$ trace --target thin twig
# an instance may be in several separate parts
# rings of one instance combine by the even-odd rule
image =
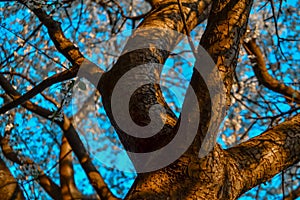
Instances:
[[[182,9],[182,5],[181,0],[177,0],[179,8],[179,9],[181,16],[184,26],[184,29],[186,33],[189,44],[192,50],[193,54],[195,58],[198,58],[198,54],[193,42],[190,35],[188,28],[187,29],[186,19]]]

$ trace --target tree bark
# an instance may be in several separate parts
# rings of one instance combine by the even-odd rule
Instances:
[[[136,92],[136,98],[130,105],[130,110],[133,121],[140,125],[147,125],[149,122],[148,112],[150,107],[158,103],[162,105],[167,111],[164,117],[169,119],[161,131],[150,140],[146,139],[137,139],[130,137],[118,127],[111,110],[111,98],[115,85],[124,74],[136,66],[149,63],[156,63],[163,64],[166,60],[169,54],[166,50],[170,50],[181,40],[170,32],[156,31],[155,27],[165,27],[169,29],[184,33],[184,24],[179,11],[178,2],[168,1],[166,3],[159,2],[153,11],[144,21],[130,39],[124,53],[118,60],[111,70],[103,75],[98,86],[99,90],[102,95],[105,109],[123,144],[127,150],[141,153],[155,150],[153,148],[160,148],[167,144],[175,135],[180,121],[176,117],[166,104],[160,91],[160,88],[156,84],[144,86]],[[197,73],[194,72],[191,83],[198,96],[198,102],[200,107],[201,121],[197,135],[192,145],[186,153],[179,159],[169,166],[154,172],[139,174],[126,199],[193,199],[202,198],[225,199],[231,194],[222,187],[226,187],[221,182],[227,174],[224,170],[225,163],[223,150],[217,145],[212,154],[206,158],[210,163],[209,172],[221,172],[213,180],[203,179],[203,181],[189,177],[190,163],[199,161],[198,152],[200,148],[207,131],[207,127],[210,120],[209,99],[207,92],[203,92],[205,85]],[[212,6],[212,10],[209,19],[207,28],[201,41],[202,46],[210,53],[217,65],[227,90],[227,96],[229,96],[232,82],[232,73],[235,68],[239,47],[239,42],[246,29],[247,21],[250,12],[252,1],[215,1]],[[198,24],[199,14],[203,9],[201,5],[206,2],[200,2],[186,1],[183,14],[190,17],[186,18],[187,30],[190,31]],[[144,37],[148,42],[146,47],[131,51],[130,46],[130,42],[142,43]],[[156,68],[149,73],[144,72],[145,76],[154,76],[161,73],[161,69]],[[162,38],[162,43],[165,50],[155,49],[155,42]],[[151,33],[143,32],[143,28],[152,28]],[[205,184],[199,186],[198,181]],[[211,185],[204,190],[208,183]],[[212,186],[219,183],[219,187]],[[208,192],[208,188],[213,192]],[[205,174],[201,178],[205,178]]]
[[[21,190],[17,182],[13,176],[12,175],[5,163],[0,156],[0,196],[2,200],[8,200],[12,199],[19,200],[23,200],[25,199]]]
[[[171,165],[165,168],[155,172],[144,174],[139,176],[134,187],[130,192],[126,199],[200,199],[231,200],[236,199],[245,192],[258,185],[268,180],[278,173],[287,168],[300,161],[300,157],[298,153],[300,149],[300,113],[294,117],[279,125],[273,128],[268,130],[259,136],[237,146],[226,150],[221,149],[219,145],[216,145],[213,151],[207,156],[200,159],[195,156],[193,157],[185,155]]]
[[[128,136],[118,125],[113,115],[111,103],[114,88],[120,79],[128,72],[139,65],[148,64],[154,68],[150,70],[146,69],[142,74],[158,81],[162,68],[154,64],[164,64],[171,51],[181,39],[171,30],[188,35],[190,31],[206,18],[208,7],[212,7],[208,20],[208,24],[200,43],[212,57],[216,64],[226,89],[227,104],[228,108],[230,104],[230,93],[241,39],[245,32],[253,0],[218,0],[214,1],[204,0],[182,0],[182,12],[177,0],[153,0],[149,1],[153,8],[130,38],[124,52],[110,71],[103,74],[97,87],[102,96],[104,107],[126,150],[138,153],[150,152],[163,147],[171,141],[176,134],[181,118],[177,118],[165,101],[159,85],[154,83],[142,86],[134,92],[134,98],[129,103],[130,113],[133,121],[140,126],[145,126],[150,123],[149,112],[151,107],[158,104],[165,108],[166,113],[159,113],[158,119],[166,123],[159,133],[150,138],[137,138]],[[300,161],[300,118],[299,114],[277,126],[268,130],[259,136],[230,149],[224,150],[217,143],[207,156],[199,158],[198,153],[200,148],[207,133],[208,126],[211,121],[211,100],[204,82],[200,75],[194,72],[190,83],[197,94],[199,109],[202,118],[195,138],[189,149],[178,159],[168,166],[153,172],[140,173],[125,199],[221,199],[228,200],[235,199],[253,187],[268,180],[276,174]],[[68,119],[64,119],[64,123],[58,123],[65,133],[68,140],[93,185],[103,199],[116,199],[111,193],[99,174],[91,163],[89,156],[78,137],[73,138],[69,135],[77,135],[74,127]],[[63,34],[59,23],[53,20],[40,8],[32,10],[48,29],[49,34],[57,49],[70,60],[74,67],[71,74],[67,74],[67,78],[72,78],[86,58],[78,50]],[[0,189],[0,196],[9,185],[9,191],[15,191],[19,194],[18,186],[15,182]],[[28,102],[23,102],[33,96],[29,95],[25,100],[19,101],[28,109],[33,110],[37,108]],[[0,169],[4,172],[4,176],[11,176],[9,171],[1,159],[0,162]],[[51,113],[41,109],[41,115],[47,118]],[[160,41],[161,48],[156,48],[157,41]],[[13,93],[12,97],[17,97],[21,95]],[[80,144],[78,148],[74,148],[74,144]],[[202,61],[197,59],[196,66]],[[103,71],[95,71],[100,75]],[[20,194],[19,199],[25,198]],[[91,71],[88,76],[93,76]],[[144,39],[148,40],[146,45]]]

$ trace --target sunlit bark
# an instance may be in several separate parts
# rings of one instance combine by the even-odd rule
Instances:
[[[224,151],[217,145],[212,153],[203,159],[199,160],[197,152],[205,135],[205,124],[203,124],[192,146],[179,160],[165,168],[152,173],[140,174],[137,179],[127,198],[132,199],[146,198],[147,199],[164,199],[168,198],[173,199],[236,199],[241,193],[231,193],[231,187],[225,184],[228,173],[225,167],[226,160],[223,158]],[[208,21],[208,26],[201,40],[201,44],[209,52],[216,63],[227,90],[227,96],[229,96],[232,82],[232,74],[237,62],[237,58],[239,47],[239,42],[246,29],[247,21],[250,12],[252,1],[215,1],[212,5],[212,9]],[[193,162],[199,162],[206,167],[197,169],[202,177],[198,179],[193,176]],[[199,79],[192,77],[191,84],[198,82],[199,88]],[[201,107],[208,106],[205,102],[199,102]]]
[[[100,82],[92,81],[102,95],[103,104],[109,118],[126,150],[137,152],[148,152],[162,147],[169,143],[176,134],[181,118],[177,118],[165,101],[160,88],[159,84],[148,84],[138,89],[129,106],[132,119],[138,125],[145,126],[150,122],[149,110],[154,104],[159,104],[166,109],[166,113],[158,116],[161,120],[167,119],[165,124],[159,133],[149,139],[137,139],[129,136],[119,128],[112,113],[111,100],[114,88],[123,75],[138,65],[153,63],[164,64],[169,56],[171,51],[181,39],[175,32],[188,35],[198,24],[208,17],[208,23],[200,43],[210,55],[216,64],[225,87],[224,95],[227,101],[227,110],[230,105],[230,94],[240,46],[240,42],[245,33],[253,0],[147,0],[152,7],[134,33],[130,37],[123,53],[109,71],[105,73],[83,55],[75,44],[65,36],[59,22],[55,20],[41,7],[28,7],[47,29],[50,38],[58,51],[70,61],[72,68],[48,78],[23,95],[17,92],[4,76],[0,73],[0,85],[13,101],[0,108],[0,114],[20,105],[44,118],[54,121],[64,132],[60,151],[60,187],[44,174],[39,176],[41,186],[55,199],[71,199],[82,197],[74,182],[74,173],[72,163],[72,150],[77,157],[92,185],[102,199],[117,199],[113,194],[92,162],[89,153],[84,146],[70,119],[65,116],[62,121],[54,120],[48,117],[54,113],[28,101],[33,97],[52,85],[59,82],[73,78],[81,67],[89,65],[88,69],[84,75],[87,79],[101,76]],[[190,83],[195,90],[200,108],[201,120],[197,134],[190,148],[177,160],[168,166],[153,172],[139,174],[125,199],[192,199],[231,200],[236,199],[252,188],[268,180],[277,174],[300,161],[300,118],[299,114],[253,138],[234,147],[224,150],[217,144],[207,156],[199,158],[198,153],[204,139],[207,135],[207,128],[211,118],[210,101],[206,86],[198,73],[194,72]],[[248,54],[253,57],[254,72],[260,83],[272,90],[285,96],[295,102],[299,102],[299,92],[279,82],[268,74],[262,53],[253,39],[243,44]],[[0,189],[0,197],[10,199],[13,195],[17,199],[24,199],[20,189],[3,161],[0,158],[0,171],[3,185]],[[15,162],[20,162],[15,154],[7,147],[8,141],[1,137],[1,145],[5,156]],[[162,69],[158,67],[150,75],[145,72],[145,76],[159,77]],[[299,194],[299,189],[285,198],[293,198]],[[135,42],[144,48],[131,49]],[[155,42],[160,41],[163,48],[155,48]],[[18,0],[25,6],[27,1]],[[197,59],[196,66],[202,61]]]
[[[19,200],[23,200],[25,199],[21,190],[18,184],[18,183],[12,175],[5,163],[0,156],[0,196],[2,200],[8,200],[12,199]]]

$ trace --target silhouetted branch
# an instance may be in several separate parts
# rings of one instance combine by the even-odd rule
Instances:
[[[36,178],[41,186],[53,199],[58,200],[62,199],[61,193],[60,191],[60,187],[53,182],[37,164],[32,160],[14,151],[9,142],[10,138],[10,133],[11,129],[7,129],[9,130],[5,131],[5,135],[4,137],[0,136],[0,142],[2,151],[4,156],[11,161],[22,166],[26,165],[27,167],[31,166],[36,167],[36,169],[38,173]]]
[[[27,101],[22,104],[22,106],[36,114],[47,119],[52,120],[62,129],[67,139],[73,150],[92,185],[101,199],[115,200],[116,199],[107,186],[100,174],[97,170],[95,166],[93,165],[92,161],[79,136],[72,124],[70,120],[64,115],[62,121],[50,118],[50,116],[54,113],[46,109],[40,107],[34,104],[29,101]],[[20,95],[11,85],[1,73],[0,75],[0,84],[4,90],[11,98],[15,99]]]

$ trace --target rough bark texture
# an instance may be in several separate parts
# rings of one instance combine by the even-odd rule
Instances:
[[[247,191],[253,187],[272,178],[276,174],[284,170],[290,166],[300,161],[299,153],[300,147],[300,114],[299,114],[279,125],[268,130],[264,133],[254,138],[235,147],[231,148],[226,151],[234,161],[236,170],[232,177],[237,180],[240,180],[239,188],[236,188],[242,193]]]
[[[231,199],[236,199],[245,192],[257,185],[268,180],[278,173],[292,165],[299,162],[300,158],[297,153],[300,149],[300,113],[298,115],[287,121],[267,131],[259,136],[228,150],[223,150],[217,145],[209,155],[201,159],[194,157],[190,157],[184,156],[170,166],[156,172],[142,175],[137,181],[137,186],[128,197],[128,199],[222,199],[226,200]]]
[[[17,182],[9,170],[4,161],[0,158],[0,196],[2,200],[11,200],[9,199],[21,200],[25,199],[21,190]]]
[[[209,121],[203,120],[194,142],[188,151],[179,159],[174,163],[167,167],[155,172],[139,175],[132,189],[126,199],[234,199],[242,193],[232,193],[233,188],[227,181],[229,175],[228,168],[231,164],[232,160],[217,144],[213,152],[204,158],[199,160],[197,153],[204,137],[206,133],[205,127]],[[253,1],[215,1],[212,5],[212,10],[210,14],[207,28],[201,40],[201,44],[209,52],[216,63],[227,90],[228,97],[232,83],[232,73],[235,68],[239,47],[239,42],[245,31],[248,17],[251,7]],[[195,84],[195,88],[203,87],[194,72],[191,82],[192,85]],[[193,176],[195,168],[194,161],[202,166],[197,168],[197,177]],[[202,101],[199,101],[200,109],[207,106],[207,101],[203,101],[203,94]],[[200,115],[207,117],[210,114]]]
[[[151,63],[163,64],[168,57],[170,52],[180,40],[175,32],[184,33],[184,26],[178,4],[176,0],[170,1],[153,1],[155,8],[145,19],[140,25],[136,31],[129,40],[122,55],[110,71],[103,74],[99,83],[98,88],[103,98],[103,104],[112,124],[114,125],[125,148],[133,152],[147,152],[160,148],[168,143],[173,137],[176,132],[172,131],[176,127],[177,118],[165,102],[159,86],[154,84],[145,85],[135,92],[134,97],[130,103],[130,112],[133,121],[140,125],[147,125],[150,120],[148,114],[149,109],[155,104],[159,104],[166,109],[166,114],[158,116],[162,120],[167,119],[165,125],[160,132],[151,138],[147,139],[134,138],[129,136],[120,129],[114,119],[111,109],[111,97],[115,85],[124,74],[135,67],[140,65],[147,64],[153,68],[150,73],[145,70],[144,76],[149,76],[150,80],[157,79],[162,70],[160,66],[151,65]],[[182,1],[183,7],[183,11],[186,16],[187,31],[191,31],[200,22],[204,19],[207,14],[207,9],[211,2],[206,0],[201,1],[197,0]],[[162,49],[154,48],[158,41]],[[133,47],[138,50],[132,50]]]
[[[104,107],[125,148],[134,152],[148,152],[162,147],[170,142],[176,133],[181,119],[176,117],[163,98],[159,85],[155,84],[144,85],[135,91],[129,105],[131,117],[136,124],[144,126],[150,123],[149,110],[153,105],[160,104],[167,112],[158,116],[161,121],[166,121],[161,131],[152,137],[142,139],[128,136],[124,131],[119,128],[112,113],[111,100],[114,88],[123,75],[135,67],[144,64],[150,64],[151,70],[145,70],[144,76],[149,76],[149,79],[158,79],[162,68],[153,64],[164,64],[171,51],[181,38],[171,30],[186,34],[206,18],[210,5],[211,9],[208,19],[208,24],[200,43],[212,57],[216,64],[226,89],[227,105],[230,105],[229,97],[241,39],[245,32],[248,18],[253,0],[218,0],[214,1],[204,0],[181,0],[183,14],[179,8],[179,0],[148,0],[153,8],[130,38],[123,54],[109,72],[104,73],[97,87],[102,96]],[[268,180],[279,172],[300,161],[300,114],[269,130],[259,136],[230,149],[224,150],[218,145],[205,157],[199,159],[198,152],[206,135],[211,113],[211,100],[204,82],[200,74],[195,71],[190,82],[197,95],[201,118],[197,134],[190,148],[177,160],[165,168],[152,172],[139,174],[125,199],[195,199],[228,200],[235,199],[253,187]],[[69,199],[73,198],[71,190],[76,190],[73,178],[73,171],[69,151],[73,150],[94,188],[102,199],[116,199],[91,161],[89,154],[85,148],[70,120],[64,116],[63,122],[53,120],[63,131],[65,136],[61,149],[61,161],[60,166],[61,186],[54,185],[46,176],[42,177],[45,190],[56,199],[64,198]],[[72,69],[64,72],[45,83],[44,87],[36,87],[27,95],[21,96],[10,84],[3,75],[0,75],[0,84],[5,91],[14,101],[10,108],[14,107],[20,104],[27,109],[47,119],[53,113],[34,104],[27,100],[40,92],[54,83],[74,77],[80,66],[85,60],[96,71],[88,71],[87,78],[103,72],[92,63],[87,61],[76,46],[65,37],[59,23],[51,18],[42,8],[30,8],[47,29],[50,37],[57,49],[74,65]],[[13,195],[17,199],[24,199],[18,186],[2,160],[0,158],[0,197],[10,199]],[[256,76],[262,76],[263,69],[256,68]],[[256,48],[249,45],[250,53],[255,54]],[[293,96],[295,91],[288,91],[288,95]],[[157,40],[162,48],[156,48]],[[138,51],[131,48],[140,45]],[[3,150],[8,158],[10,152]],[[202,61],[197,59],[196,66]],[[259,56],[256,63],[260,64]],[[23,5],[25,1],[20,0]]]

